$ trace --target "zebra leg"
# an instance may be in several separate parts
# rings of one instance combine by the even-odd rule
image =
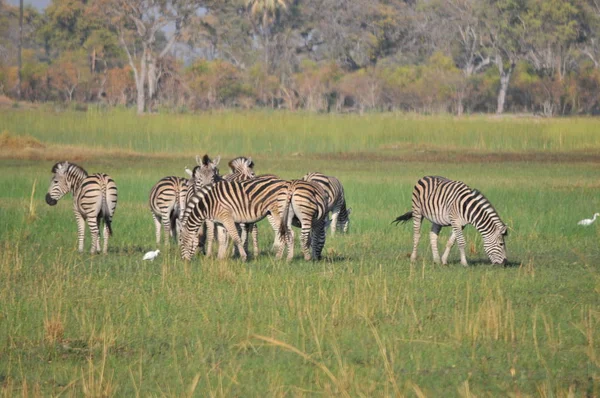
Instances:
[[[312,225],[309,223],[304,223],[301,228],[301,234],[300,238],[302,251],[304,255],[304,259],[307,261],[311,261],[311,246],[310,237]],[[314,238],[314,233],[313,236]]]
[[[411,262],[415,262],[417,257],[417,253],[418,243],[420,239],[420,234],[422,223],[422,215],[413,213],[413,250],[411,256]]]
[[[331,216],[331,234],[332,238],[334,236],[336,232],[337,222],[339,216],[340,210],[339,208],[335,208],[337,209],[333,209]]]
[[[109,231],[108,225],[105,222],[103,229],[103,254],[107,254],[108,248],[108,243],[110,234]]]
[[[217,257],[219,259],[223,259],[227,257],[228,239],[227,235],[227,231],[225,229],[222,225],[216,225],[216,228],[217,240],[219,244],[218,252]]]
[[[172,235],[171,226],[171,221],[169,215],[170,214],[163,214],[162,217],[162,225],[165,231],[164,235],[164,239],[165,245],[169,245],[169,240]]]
[[[78,235],[78,250],[81,254],[83,252],[84,248],[85,225],[85,221],[81,214],[77,211],[75,211],[75,216],[77,225]]]
[[[207,221],[205,222],[206,228],[205,249],[205,253],[206,257],[211,257],[212,253],[212,246],[215,234],[215,223],[212,221]]]
[[[240,237],[237,231],[235,222],[230,218],[222,221],[223,225],[226,229],[232,239],[234,243],[238,248],[242,261],[247,261],[247,255],[245,251]]]
[[[152,215],[155,227],[156,244],[159,245],[160,243],[161,230],[162,228],[161,222],[157,216],[153,213],[152,214]]]
[[[440,225],[433,223],[432,226],[430,233],[430,240],[434,263],[439,264],[440,262],[440,258],[438,250],[438,241],[439,233],[442,227]]]
[[[92,244],[91,245],[91,251],[90,249],[91,254],[95,254],[99,249],[99,236],[98,221],[96,217],[89,217],[87,220],[91,235]]]
[[[251,233],[253,241],[253,246],[254,256],[255,258],[259,256],[259,252],[258,239],[258,231],[257,224],[253,223],[249,225],[249,229],[251,230]]]
[[[324,219],[319,222],[316,225],[313,229],[311,236],[312,244],[311,242],[313,259],[317,260],[321,260],[321,254],[324,247],[326,236],[326,223],[327,219]]]
[[[453,224],[453,231],[456,236],[456,240],[458,244],[459,250],[460,252],[461,264],[466,267],[468,264],[466,258],[465,251],[466,245],[466,241],[462,232],[462,227],[460,226],[454,226]]]
[[[241,239],[243,243],[245,251],[248,252],[248,224],[238,224],[240,225]]]
[[[456,240],[456,235],[453,230],[450,237],[449,238],[443,255],[441,260],[443,265],[447,265],[447,261],[450,253],[450,251]]]

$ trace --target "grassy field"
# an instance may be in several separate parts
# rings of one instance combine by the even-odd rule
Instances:
[[[600,396],[600,221],[585,229],[575,224],[600,210],[600,121],[591,118],[573,119],[419,117],[411,115],[332,116],[267,112],[190,115],[158,115],[139,118],[126,111],[53,112],[0,110],[0,390],[3,396],[424,396]],[[232,156],[251,155],[258,173],[275,173],[285,178],[297,178],[312,170],[336,176],[343,182],[352,212],[350,234],[327,238],[322,262],[303,262],[298,246],[292,263],[276,262],[270,252],[272,233],[266,224],[259,225],[261,256],[246,263],[197,258],[188,263],[181,261],[175,244],[164,248],[156,262],[142,262],[142,253],[155,248],[153,225],[147,203],[149,189],[164,175],[183,175],[183,166],[193,166],[195,154],[222,155],[221,172]],[[483,191],[510,228],[507,244],[511,267],[492,266],[484,255],[481,238],[472,227],[466,229],[468,268],[461,267],[456,248],[449,266],[432,265],[426,221],[417,264],[409,263],[413,225],[391,226],[392,219],[409,210],[413,184],[423,175],[441,175],[463,181]],[[91,172],[108,172],[119,185],[119,199],[108,256],[76,253],[76,228],[69,195],[52,208],[43,202],[54,162],[71,158]],[[440,246],[450,234],[443,229]]]

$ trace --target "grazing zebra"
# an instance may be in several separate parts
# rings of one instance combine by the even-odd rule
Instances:
[[[426,176],[417,181],[412,194],[412,210],[396,218],[395,223],[404,222],[413,217],[414,229],[413,250],[411,256],[411,262],[416,260],[419,237],[423,216],[432,222],[430,238],[434,262],[439,263],[440,259],[437,244],[438,234],[443,226],[452,226],[452,232],[441,260],[445,266],[450,250],[456,240],[460,249],[461,265],[468,266],[465,254],[465,241],[462,230],[467,224],[473,225],[482,235],[485,251],[493,264],[502,264],[506,262],[505,236],[507,235],[507,227],[489,201],[479,191],[470,188],[464,183],[437,176]]]
[[[347,208],[345,198],[343,187],[341,183],[336,177],[329,176],[316,172],[305,174],[302,180],[314,182],[320,185],[327,193],[329,198],[328,205],[328,211],[332,211],[331,220],[331,233],[334,236],[337,228],[341,229],[345,234],[349,229],[349,216],[351,212],[351,208]]]
[[[231,172],[223,176],[222,177],[224,181],[244,181],[255,177],[254,167],[254,163],[251,158],[242,157],[238,157],[228,162]],[[240,224],[239,232],[241,233],[241,239],[244,245],[244,249],[248,252],[248,231],[252,236],[254,257],[259,256],[258,237],[258,231],[257,224]],[[218,233],[223,233],[223,231],[218,230]]]
[[[211,185],[223,179],[219,174],[218,166],[221,157],[217,156],[213,161],[206,153],[202,158],[199,156],[196,157],[197,166],[190,172],[186,170],[190,176],[187,184],[188,188],[185,197],[185,204],[189,203],[192,196],[203,187]],[[202,247],[207,256],[210,256],[212,251],[212,243],[214,239],[215,224],[209,220],[199,231],[197,238],[197,245]],[[184,205],[182,212],[186,209]]]
[[[318,184],[313,182],[301,180],[292,180],[290,183],[290,192],[289,199],[285,204],[282,213],[282,221],[280,235],[285,236],[288,249],[288,260],[293,259],[294,247],[294,233],[291,227],[292,223],[297,219],[298,225],[301,229],[301,246],[305,260],[309,261],[312,258],[317,260],[321,260],[321,253],[325,243],[326,226],[328,222],[329,198],[327,192]],[[288,233],[286,237],[286,230]]]
[[[94,174],[90,176],[84,169],[75,164],[64,161],[55,164],[52,168],[53,175],[45,200],[50,206],[54,206],[63,196],[69,192],[73,193],[73,205],[78,231],[78,252],[83,252],[86,220],[89,227],[92,239],[91,253],[100,252],[99,225],[104,219],[103,238],[103,254],[107,253],[109,236],[113,234],[111,223],[117,204],[117,187],[112,178],[106,174]]]
[[[268,177],[259,177],[246,181],[221,181],[210,186],[204,187],[194,194],[188,203],[182,221],[182,229],[180,237],[181,254],[184,259],[189,260],[196,250],[195,239],[205,221],[211,221],[222,224],[238,249],[243,262],[247,257],[235,224],[240,223],[255,223],[269,215],[269,221],[276,235],[277,258],[281,258],[284,247],[283,236],[279,236],[281,229],[285,232],[285,227],[281,228],[281,211],[287,199],[289,182]],[[219,243],[221,247],[225,247],[224,237],[219,236]],[[219,250],[219,258],[224,258],[224,253]]]
[[[163,178],[156,183],[150,191],[149,204],[155,225],[156,243],[160,245],[161,227],[161,223],[165,231],[164,240],[167,245],[170,235],[176,239],[179,227],[179,222],[181,215],[185,209],[185,200],[188,189],[188,179],[175,176],[169,176]]]

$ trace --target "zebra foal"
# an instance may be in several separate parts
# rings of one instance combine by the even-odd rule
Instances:
[[[441,262],[445,265],[451,248],[457,240],[460,253],[461,263],[464,267],[468,265],[465,254],[466,243],[462,230],[468,224],[473,225],[483,237],[484,250],[493,264],[506,264],[506,257],[505,238],[507,234],[507,227],[489,201],[478,190],[472,189],[462,182],[436,176],[427,176],[418,180],[413,190],[412,199],[412,210],[396,218],[393,222],[405,222],[412,218],[414,231],[413,240],[412,262],[416,261],[418,244],[420,237],[421,224],[424,217],[432,223],[430,238],[434,262],[439,264],[440,260],[437,244],[438,235],[443,226],[452,226],[452,233],[447,243]]]
[[[64,161],[55,164],[52,168],[53,175],[45,199],[48,205],[53,206],[68,192],[73,193],[73,207],[78,229],[78,252],[83,252],[84,245],[85,223],[87,222],[92,238],[91,253],[100,252],[99,226],[104,220],[103,235],[103,253],[107,254],[109,236],[113,234],[111,224],[117,203],[117,187],[114,181],[109,175],[101,173],[90,175],[78,165]]]

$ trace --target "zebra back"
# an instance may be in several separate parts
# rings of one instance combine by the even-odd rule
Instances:
[[[177,217],[179,213],[185,211],[185,199],[188,187],[187,186],[188,179],[176,176],[169,176],[161,179],[151,189],[149,197],[149,205],[153,213],[161,217],[166,214],[173,212],[173,216]]]

